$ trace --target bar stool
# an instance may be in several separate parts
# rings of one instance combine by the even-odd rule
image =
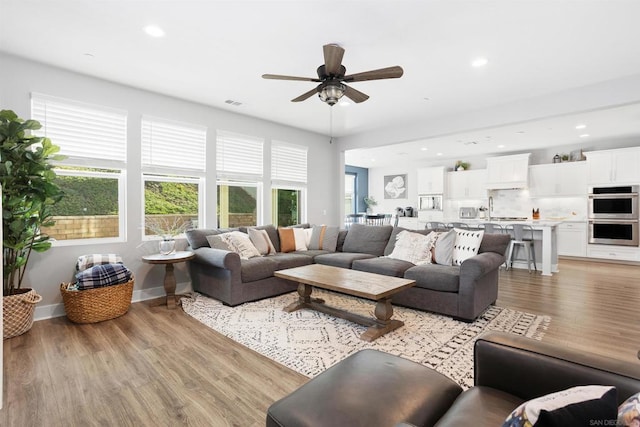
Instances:
[[[504,228],[502,225],[493,223],[482,223],[479,227],[485,231],[485,233],[492,234],[504,234]]]
[[[441,222],[427,222],[425,226],[425,229],[436,230],[446,231],[448,228],[446,224]]]
[[[521,224],[513,224],[505,226],[505,228],[513,237],[509,246],[507,260],[507,269],[512,268],[513,263],[514,247],[518,245],[524,248],[527,258],[528,271],[531,273],[530,265],[533,261],[534,269],[537,273],[537,268],[535,258],[535,252],[533,230],[532,226]]]
[[[470,228],[468,224],[460,222],[452,222],[447,225],[447,228],[451,229],[456,228],[467,230],[471,229]]]

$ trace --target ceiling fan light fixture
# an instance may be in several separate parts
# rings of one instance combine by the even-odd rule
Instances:
[[[336,104],[343,96],[346,89],[346,85],[339,83],[332,83],[324,86],[319,93],[319,98],[324,102],[332,106]]]

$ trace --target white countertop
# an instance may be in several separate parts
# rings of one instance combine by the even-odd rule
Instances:
[[[472,218],[474,219],[467,218],[463,219],[458,218],[456,219],[449,219],[444,221],[445,223],[452,222],[459,222],[471,224],[475,224],[486,223],[490,222],[495,223],[502,225],[513,224],[523,224],[532,226],[533,228],[540,227],[554,227],[565,221],[561,220],[527,220],[523,221],[503,220],[497,220],[493,219],[490,221],[487,219]]]

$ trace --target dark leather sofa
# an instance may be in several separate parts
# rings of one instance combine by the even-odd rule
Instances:
[[[500,426],[511,412],[522,403],[531,399],[579,385],[616,385],[619,404],[632,395],[640,391],[640,364],[628,363],[547,344],[542,342],[505,333],[488,332],[476,341],[474,351],[474,387],[464,391],[453,381],[429,368],[396,356],[374,350],[362,350],[343,360],[308,382],[288,396],[272,404],[267,413],[266,427],[316,426],[321,427],[347,426],[386,427],[410,425],[421,426]],[[602,425],[615,425],[615,420],[602,420]]]

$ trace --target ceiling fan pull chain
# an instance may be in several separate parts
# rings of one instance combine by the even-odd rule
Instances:
[[[333,108],[329,108],[330,114],[330,144],[332,144],[333,140]]]

